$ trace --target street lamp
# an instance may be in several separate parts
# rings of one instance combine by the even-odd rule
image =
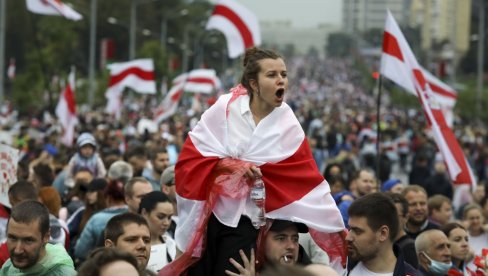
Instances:
[[[163,14],[163,17],[161,21],[161,35],[160,39],[161,47],[167,48],[166,47],[167,28],[167,24],[170,19],[173,19],[178,17],[182,17],[188,15],[189,11],[185,8],[183,9],[182,9],[178,12],[173,15],[175,16],[168,16],[170,15],[164,16]],[[165,13],[168,14],[170,13]]]

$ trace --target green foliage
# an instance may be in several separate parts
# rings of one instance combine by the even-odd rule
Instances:
[[[327,56],[332,57],[346,57],[350,55],[352,51],[354,43],[353,37],[348,34],[340,32],[336,32],[338,33],[333,33],[329,34],[326,49]]]

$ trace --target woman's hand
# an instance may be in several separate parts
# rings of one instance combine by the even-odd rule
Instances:
[[[250,260],[248,259],[243,250],[239,250],[239,253],[244,264],[244,267],[232,258],[229,259],[229,260],[239,272],[239,274],[237,274],[228,270],[224,270],[226,274],[232,276],[255,276],[255,258],[254,249],[251,249],[251,253]]]
[[[246,172],[245,175],[251,179],[260,178],[262,177],[262,174],[260,170],[257,166],[252,165]]]

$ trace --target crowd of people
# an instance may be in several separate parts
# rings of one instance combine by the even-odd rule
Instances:
[[[453,185],[423,119],[416,111],[394,108],[384,109],[377,121],[374,93],[363,86],[362,78],[350,59],[320,59],[316,57],[291,57],[286,61],[273,51],[255,48],[246,52],[242,79],[223,78],[226,88],[241,83],[216,100],[202,97],[202,108],[196,108],[191,98],[184,98],[176,114],[155,130],[141,127],[141,122],[148,120],[151,102],[140,99],[126,100],[121,122],[106,116],[100,111],[89,111],[79,115],[78,135],[72,148],[62,145],[59,138],[62,132],[56,120],[47,114],[26,119],[1,118],[0,141],[20,150],[16,181],[8,190],[9,204],[0,205],[0,275],[164,275],[174,275],[185,272],[189,275],[403,275],[479,275],[485,271],[485,256],[488,251],[488,197],[485,193],[487,150],[484,146],[485,131],[469,127],[457,117],[453,127],[478,180],[477,187]],[[265,183],[264,218],[260,216],[256,201],[249,196],[258,178]],[[376,146],[378,127],[381,131],[379,151]]]

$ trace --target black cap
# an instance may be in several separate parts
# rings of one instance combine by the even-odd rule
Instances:
[[[297,229],[299,233],[308,233],[308,228],[305,224],[286,220],[275,219],[273,222],[272,226],[270,227],[269,231],[278,232],[282,231],[289,227],[290,226],[295,226]]]
[[[107,183],[106,179],[102,178],[94,178],[89,184],[87,188],[87,191],[92,192],[105,189],[106,185],[107,187]]]

